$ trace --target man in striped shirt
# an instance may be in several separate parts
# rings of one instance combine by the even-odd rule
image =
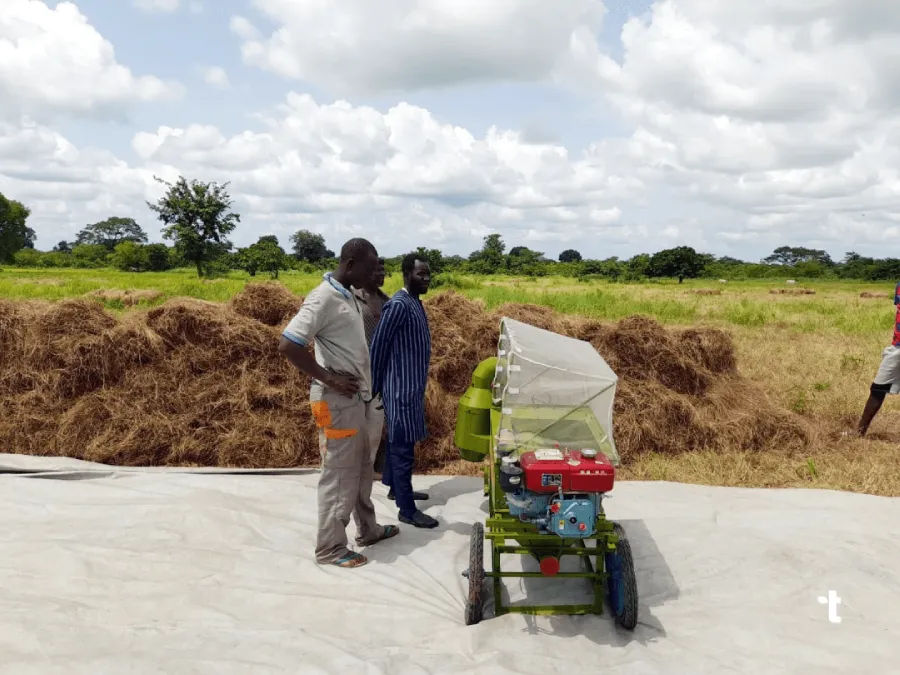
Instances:
[[[428,321],[420,296],[427,292],[430,282],[430,271],[428,263],[415,253],[403,258],[402,267],[404,286],[385,304],[372,341],[372,391],[382,397],[387,422],[388,444],[381,481],[390,488],[399,510],[399,520],[417,527],[432,528],[438,526],[438,521],[417,509],[416,500],[428,499],[426,494],[412,492],[412,479],[415,445],[427,436],[424,411],[425,395],[431,352],[431,339]]]

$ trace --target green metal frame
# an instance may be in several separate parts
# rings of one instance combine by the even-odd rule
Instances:
[[[540,533],[534,524],[521,522],[511,515],[497,475],[499,464],[496,457],[494,443],[490,443],[488,462],[484,468],[485,492],[489,499],[489,516],[485,524],[485,539],[489,541],[491,552],[491,569],[485,571],[485,577],[492,579],[495,617],[511,613],[535,615],[565,615],[602,614],[608,579],[605,563],[605,555],[616,550],[618,538],[601,507],[595,525],[595,534],[585,538],[563,538],[551,533]],[[593,602],[584,604],[554,605],[503,605],[502,580],[506,578],[586,579],[592,582]],[[539,572],[511,572],[502,570],[501,556],[512,554],[540,558],[547,555],[559,557],[575,555],[580,557],[587,571],[581,572],[559,572],[551,578]],[[495,423],[491,428],[496,434]]]

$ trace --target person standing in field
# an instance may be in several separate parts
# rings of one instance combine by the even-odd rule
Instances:
[[[390,488],[389,497],[396,500],[401,522],[424,528],[434,528],[439,521],[417,509],[416,501],[428,500],[428,494],[413,491],[412,484],[415,445],[427,436],[424,403],[431,352],[431,337],[427,316],[419,296],[426,294],[430,283],[430,271],[428,263],[414,253],[403,258],[402,267],[404,286],[385,304],[372,341],[372,369],[373,391],[383,398],[387,424],[388,444],[381,481]]]
[[[872,421],[880,410],[887,395],[900,393],[900,283],[895,287],[894,302],[896,310],[893,338],[891,344],[884,348],[880,366],[870,387],[870,393],[858,425],[857,434],[860,438],[865,436]]]
[[[315,555],[317,563],[352,568],[369,562],[366,557],[348,548],[347,527],[352,516],[358,529],[357,546],[368,546],[400,533],[395,525],[380,526],[377,522],[371,493],[374,477],[370,428],[376,415],[372,394],[370,358],[361,308],[350,288],[370,286],[379,259],[374,246],[366,239],[351,239],[342,247],[338,269],[324,275],[323,281],[307,295],[300,309],[284,330],[279,345],[279,352],[301,371],[311,377],[310,404],[317,427],[322,464],[318,487],[318,528]],[[314,343],[314,356],[307,348]]]
[[[383,306],[390,298],[381,290],[385,281],[385,261],[383,257],[379,257],[377,266],[372,281],[368,286],[353,291],[361,305],[367,343],[371,351],[372,338],[380,318]],[[384,446],[382,442],[384,425],[384,406],[379,397],[375,398],[376,403],[372,418],[370,442],[374,453],[373,466],[374,471],[379,472],[383,462]]]

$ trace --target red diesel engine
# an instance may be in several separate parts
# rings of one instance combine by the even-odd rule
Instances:
[[[553,533],[564,538],[584,538],[594,535],[603,495],[612,490],[615,478],[615,469],[606,456],[592,449],[574,450],[554,449],[522,452],[518,457],[511,453],[501,456],[499,482],[505,494],[510,514],[523,522],[534,523],[539,531]]]
[[[523,472],[525,489],[537,493],[604,493],[612,490],[615,478],[615,469],[606,456],[594,450],[571,450],[550,449],[525,452],[518,459]]]

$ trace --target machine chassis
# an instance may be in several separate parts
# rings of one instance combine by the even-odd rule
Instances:
[[[467,625],[477,624],[482,620],[487,582],[490,578],[495,617],[513,613],[533,615],[603,615],[605,598],[609,603],[617,624],[631,631],[637,625],[638,599],[633,560],[630,545],[621,526],[607,519],[601,503],[593,535],[582,538],[563,538],[551,533],[541,533],[535,524],[523,522],[511,515],[498,477],[499,461],[495,451],[495,443],[491,442],[487,463],[484,469],[484,493],[489,499],[489,516],[484,523],[474,523],[471,536],[469,568],[464,572],[469,584],[465,615]],[[581,604],[537,604],[507,605],[502,602],[502,581],[506,578],[524,578],[587,579],[592,587],[592,602]],[[579,556],[585,571],[575,572],[558,571],[551,578],[542,572],[504,571],[500,558],[505,555],[531,556],[539,561],[545,557]],[[484,540],[489,542],[491,557],[491,570],[484,570]],[[610,562],[620,570],[608,570]]]

